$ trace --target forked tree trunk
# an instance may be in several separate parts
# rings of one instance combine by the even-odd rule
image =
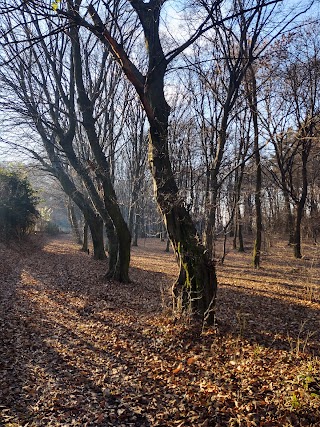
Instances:
[[[71,197],[74,202],[79,208],[82,212],[85,220],[89,228],[91,233],[95,259],[106,259],[106,255],[104,250],[103,233],[103,224],[102,220],[99,215],[97,215],[93,209],[86,200],[82,193],[78,191],[74,184],[64,170],[57,158],[53,157],[49,160],[55,165],[51,171],[53,174],[59,181],[63,189],[68,196]]]

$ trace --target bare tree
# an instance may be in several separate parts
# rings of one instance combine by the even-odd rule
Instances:
[[[319,41],[313,26],[311,25],[307,28],[303,28],[283,39],[281,44],[275,47],[282,50],[282,62],[278,63],[277,80],[279,87],[275,93],[282,98],[278,104],[275,119],[265,122],[269,131],[269,135],[275,150],[275,157],[278,170],[270,169],[270,171],[282,190],[287,208],[288,222],[291,232],[289,241],[294,247],[294,254],[296,258],[301,258],[301,225],[308,193],[308,168],[310,152],[316,140],[318,132],[319,114]],[[268,115],[275,115],[272,104],[268,105]],[[295,211],[293,216],[291,210],[292,203]],[[299,50],[297,46],[297,40],[299,40]],[[273,122],[273,130],[269,129]]]
[[[237,30],[252,26],[254,32],[250,43],[248,64],[252,61],[258,36],[274,10],[272,6],[269,10],[268,5],[274,5],[278,1],[254,1],[244,4],[232,3],[229,10],[220,0],[204,8],[204,17],[192,35],[175,48],[165,51],[160,35],[161,11],[164,0],[151,0],[147,3],[141,0],[132,0],[123,3],[126,7],[125,13],[114,15],[112,11],[112,3],[90,3],[87,7],[83,7],[80,0],[66,2],[66,8],[62,7],[56,1],[57,20],[53,19],[53,13],[49,11],[49,18],[58,25],[51,32],[58,31],[58,26],[63,24],[67,27],[83,26],[93,33],[109,50],[127,78],[132,84],[143,106],[149,122],[149,151],[148,160],[154,183],[156,200],[165,222],[170,239],[179,260],[180,274],[174,289],[175,302],[182,299],[182,306],[208,322],[212,322],[217,283],[215,268],[210,255],[202,243],[185,201],[181,196],[175,177],[170,158],[168,142],[168,130],[170,109],[165,96],[165,75],[169,64],[174,60],[199,37],[210,32],[224,36],[226,40],[239,36],[240,46],[248,44],[248,40],[232,29],[236,23]],[[239,86],[244,74],[243,58],[234,48],[234,43],[223,45],[234,88],[230,87],[225,108],[226,113],[232,108],[236,99]],[[145,39],[145,49],[146,65],[139,67],[133,55],[129,52],[127,44],[128,27],[133,31],[138,30],[136,38],[141,48],[141,31]],[[34,8],[39,14],[47,13],[46,5],[42,1],[23,4],[23,8]],[[219,132],[219,143],[222,148],[225,143],[227,128],[227,116]],[[218,167],[223,151],[218,148],[216,158]],[[245,19],[237,19],[245,15]]]
[[[69,163],[78,174],[84,182],[94,203],[96,209],[98,209],[106,224],[110,224],[109,216],[99,194],[98,184],[94,182],[90,176],[90,168],[78,157],[73,143],[79,131],[76,114],[73,63],[72,58],[68,59],[68,38],[57,36],[55,42],[52,37],[48,46],[42,37],[38,45],[32,45],[30,38],[28,48],[23,55],[14,55],[15,44],[8,44],[7,54],[15,58],[6,66],[10,67],[10,72],[3,76],[3,80],[13,88],[24,104],[24,113],[33,120],[36,129],[40,135],[51,163],[56,167],[57,163],[61,166],[59,172],[54,175],[64,182],[63,186],[69,195],[71,190],[66,190],[67,182],[66,168],[64,166],[65,162]],[[120,275],[121,269],[118,265],[118,246],[115,255],[110,254],[109,265],[109,275]],[[102,223],[100,218],[99,232],[100,240],[98,257],[105,257],[102,238]],[[42,34],[39,25],[35,19],[35,31],[38,36]],[[124,281],[128,281],[128,261],[125,268]],[[91,220],[86,218],[92,234],[92,216]],[[108,230],[110,236],[113,231],[113,224]],[[66,70],[70,64],[69,73],[66,77]],[[53,55],[60,60],[52,60]],[[34,153],[36,158],[41,159],[38,154]],[[14,63],[18,61],[18,68]],[[27,38],[29,33],[25,31]],[[99,218],[95,213],[94,217]],[[13,72],[14,67],[17,71]]]

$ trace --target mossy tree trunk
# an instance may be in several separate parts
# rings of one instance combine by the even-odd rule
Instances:
[[[151,123],[149,145],[149,163],[155,186],[157,202],[163,216],[169,237],[178,259],[180,267],[179,277],[173,288],[174,307],[180,307],[184,310],[189,310],[193,316],[200,315],[208,324],[213,321],[213,311],[216,292],[217,282],[214,264],[205,248],[201,243],[195,226],[179,195],[178,189],[172,171],[168,153],[167,138],[167,121],[160,123],[159,118],[157,122]]]

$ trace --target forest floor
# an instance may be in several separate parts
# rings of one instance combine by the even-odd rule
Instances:
[[[109,426],[165,426],[239,427],[260,426],[320,426],[320,246],[303,247],[307,257],[296,261],[284,241],[275,241],[262,258],[262,267],[256,271],[251,266],[250,248],[243,254],[230,250],[223,265],[217,265],[219,285],[215,328],[204,329],[192,323],[188,317],[173,319],[170,313],[170,287],[178,270],[173,254],[164,252],[165,243],[154,239],[143,240],[132,251],[131,284],[124,285],[114,282],[104,283],[102,279],[106,269],[106,261],[96,261],[83,252],[66,236],[55,239],[43,238],[14,247],[0,247],[0,426],[10,427]]]

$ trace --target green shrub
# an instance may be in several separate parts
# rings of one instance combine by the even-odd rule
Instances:
[[[8,240],[12,238],[18,238],[27,234],[31,231],[39,214],[36,207],[39,200],[27,179],[17,172],[0,168],[0,239],[4,240]]]

